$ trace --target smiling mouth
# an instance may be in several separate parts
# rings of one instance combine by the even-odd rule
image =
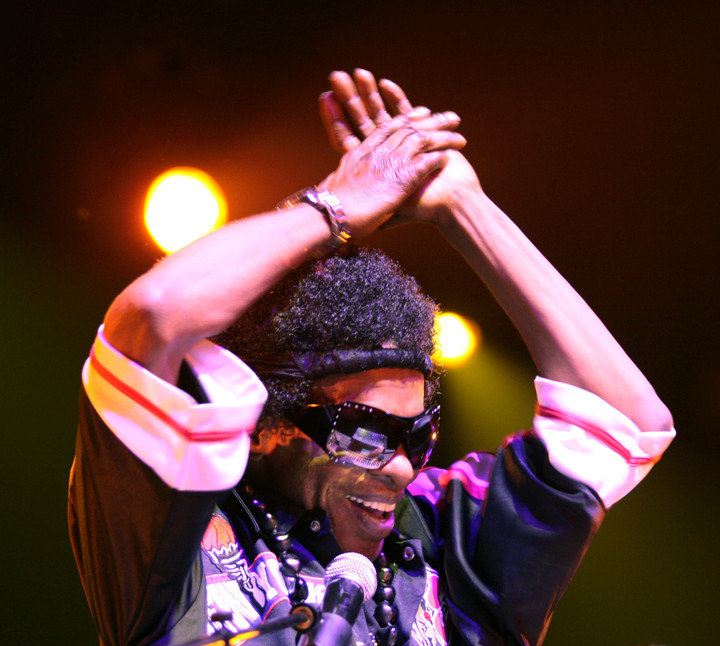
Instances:
[[[346,498],[357,507],[359,507],[377,519],[384,520],[388,519],[394,511],[396,504],[394,503],[387,503],[376,501],[368,501],[352,495],[347,495]]]

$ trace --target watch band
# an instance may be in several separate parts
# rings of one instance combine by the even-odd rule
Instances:
[[[331,239],[320,255],[332,252],[345,245],[349,242],[351,235],[347,225],[347,218],[340,201],[335,194],[329,191],[319,190],[315,187],[308,187],[286,198],[277,208],[292,208],[301,203],[308,204],[322,213],[328,222],[331,234]]]

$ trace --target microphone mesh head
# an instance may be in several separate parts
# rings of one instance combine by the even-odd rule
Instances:
[[[351,552],[341,554],[333,559],[326,569],[324,580],[326,587],[332,579],[343,578],[351,580],[359,585],[363,591],[364,601],[366,601],[374,595],[377,587],[377,576],[375,568],[370,560],[362,554]]]

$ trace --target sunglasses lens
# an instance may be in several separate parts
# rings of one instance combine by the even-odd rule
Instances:
[[[338,410],[333,423],[333,427],[326,444],[328,451],[335,460],[342,463],[370,469],[376,469],[381,467],[390,460],[398,444],[392,441],[384,431],[383,424],[383,412],[357,404],[342,405]]]
[[[427,412],[421,417],[415,420],[413,429],[407,437],[406,446],[407,452],[412,465],[416,469],[422,468],[427,462],[430,457],[438,436],[439,424],[439,406],[434,409]]]
[[[379,468],[391,458],[395,451],[387,448],[387,437],[362,428],[357,428],[353,435],[349,436],[335,429],[329,434],[327,442],[327,450],[337,462],[371,469]]]
[[[332,429],[328,436],[326,447],[331,456],[338,462],[368,469],[377,469],[388,463],[392,458],[400,444],[404,446],[413,468],[419,469],[427,462],[436,440],[439,417],[439,406],[416,419],[408,419],[390,415],[380,410],[352,402],[340,406],[335,416]]]

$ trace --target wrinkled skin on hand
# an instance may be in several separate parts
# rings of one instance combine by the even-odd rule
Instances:
[[[444,129],[420,127],[407,115],[400,115],[378,124],[368,136],[345,152],[336,171],[322,183],[321,187],[335,193],[343,204],[351,231],[356,237],[366,235],[388,219],[392,213],[412,195],[431,175],[440,171],[447,161],[447,153],[464,145],[465,141],[461,135]]]
[[[341,155],[354,150],[376,130],[401,115],[406,117],[416,129],[446,132],[453,131],[460,123],[459,117],[453,112],[432,113],[427,107],[414,107],[407,98],[403,90],[394,82],[384,79],[377,83],[374,76],[366,70],[356,70],[352,76],[344,72],[333,72],[330,76],[331,91],[322,94],[319,99],[320,114],[331,144]],[[405,221],[423,221],[432,222],[441,226],[447,214],[446,206],[456,194],[465,190],[481,191],[480,183],[472,167],[457,147],[447,151],[445,165],[428,176],[409,198],[400,205],[391,222],[393,224]]]

